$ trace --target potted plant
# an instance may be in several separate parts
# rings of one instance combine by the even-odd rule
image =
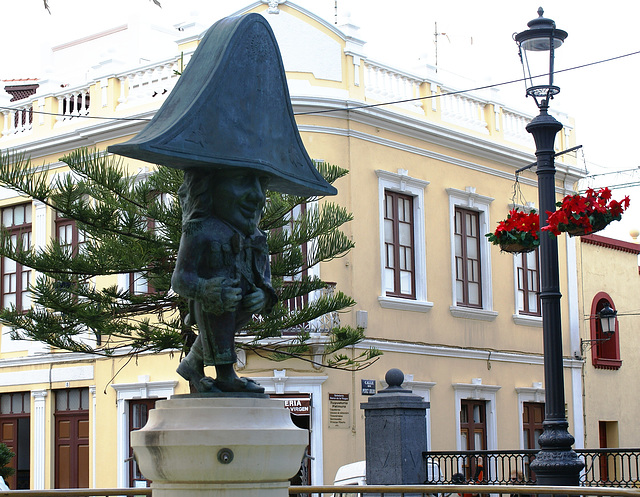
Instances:
[[[533,251],[540,244],[539,235],[539,216],[534,209],[527,212],[515,208],[510,211],[505,220],[499,222],[495,231],[486,235],[491,243],[495,245],[499,245],[502,251],[513,253],[524,253]]]
[[[614,220],[620,220],[623,212],[628,208],[630,201],[628,195],[620,202],[613,200],[610,189],[605,187],[598,190],[587,189],[584,195],[576,194],[565,196],[563,200],[556,204],[559,209],[552,213],[548,211],[548,225],[541,229],[547,231],[556,236],[563,232],[567,232],[570,236],[578,236],[590,234],[601,230]]]

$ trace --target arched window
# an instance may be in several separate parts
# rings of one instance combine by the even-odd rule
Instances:
[[[619,324],[616,319],[616,324],[615,333],[611,336],[605,335],[602,330],[599,313],[605,306],[608,303],[611,308],[615,310],[615,306],[610,296],[604,292],[600,292],[593,298],[590,315],[590,330],[592,343],[593,345],[591,349],[592,357],[592,363],[594,367],[604,369],[619,369],[623,363],[620,358],[619,337]]]

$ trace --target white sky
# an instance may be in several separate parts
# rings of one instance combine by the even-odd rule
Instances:
[[[545,10],[545,16],[554,19],[558,27],[570,33],[566,42],[556,53],[556,71],[633,52],[640,51],[640,39],[637,35],[640,16],[640,0],[611,0],[604,2],[593,0],[454,0],[449,2],[420,0],[337,0],[338,24],[344,23],[347,14],[351,14],[351,22],[361,27],[360,37],[367,42],[366,51],[371,58],[409,69],[417,67],[419,57],[433,65],[435,61],[434,28],[447,35],[438,37],[438,66],[472,78],[478,86],[520,79],[522,72],[512,34],[527,29],[527,22],[536,17],[540,4]],[[199,21],[205,26],[249,4],[251,0],[161,0],[162,10],[148,0],[49,0],[51,15],[44,10],[42,0],[0,1],[1,32],[4,43],[0,55],[0,79],[41,76],[41,60],[50,47],[125,23],[133,14],[172,25],[197,12]],[[640,159],[633,146],[638,136],[640,59],[640,54],[614,61],[558,74],[555,81],[562,91],[551,104],[553,108],[576,118],[577,142],[583,145],[589,173],[635,169],[631,177],[614,175],[598,177],[599,184],[611,185],[640,180]],[[614,190],[614,197],[631,194],[633,204],[620,223],[614,223],[601,234],[630,242],[629,228],[640,229],[640,187],[624,190]],[[501,96],[512,106],[532,114],[536,113],[534,101],[525,98],[523,83],[501,87]],[[299,5],[333,23],[336,17],[335,0],[293,0]]]

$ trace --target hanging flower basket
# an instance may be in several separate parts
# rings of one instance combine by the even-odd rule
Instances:
[[[603,188],[597,191],[589,189],[582,195],[568,195],[561,201],[556,204],[559,209],[552,213],[548,211],[548,225],[541,229],[557,236],[564,231],[571,236],[578,236],[587,235],[602,230],[613,221],[619,221],[624,211],[628,208],[630,200],[627,195],[621,202],[611,199],[611,191],[607,188]]]
[[[535,210],[528,212],[521,211],[516,208],[510,211],[505,220],[499,222],[495,231],[486,235],[491,243],[499,246],[503,252],[516,253],[526,253],[534,250],[540,245],[538,230],[539,232],[539,217]]]

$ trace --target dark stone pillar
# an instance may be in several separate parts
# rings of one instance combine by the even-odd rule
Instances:
[[[426,479],[426,467],[423,454],[427,447],[426,422],[426,410],[430,406],[423,398],[401,387],[405,375],[398,369],[390,369],[385,376],[388,387],[370,398],[368,402],[360,404],[365,413],[366,473],[366,481],[368,485],[423,484]]]

